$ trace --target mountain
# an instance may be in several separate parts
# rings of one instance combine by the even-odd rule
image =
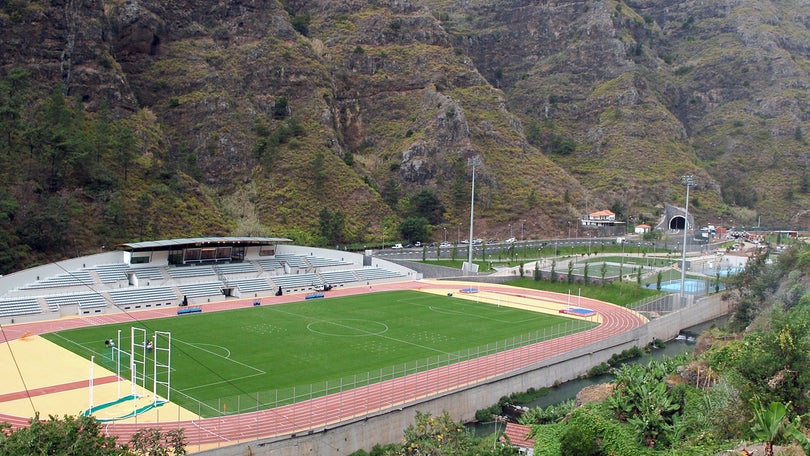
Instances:
[[[288,236],[300,243],[375,243],[400,237],[399,223],[420,216],[437,239],[443,230],[467,231],[474,162],[476,237],[504,238],[519,224],[526,237],[565,235],[581,214],[609,207],[627,222],[657,221],[664,203],[682,205],[686,194],[681,175],[695,175],[689,204],[699,223],[805,228],[810,224],[810,147],[807,143],[810,3],[794,0],[701,2],[354,0],[325,1],[215,0],[161,2],[150,0],[0,1],[0,148],[3,152],[0,196],[1,270],[6,271],[49,259],[91,252],[124,241],[223,234]]]

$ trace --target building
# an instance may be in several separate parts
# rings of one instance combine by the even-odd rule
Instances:
[[[651,226],[647,224],[640,224],[635,226],[635,234],[639,234],[643,235],[651,230]]]
[[[599,237],[614,236],[620,236],[625,234],[626,230],[625,222],[616,221],[616,214],[608,209],[593,212],[581,217],[581,225],[584,231],[596,231],[595,236]]]
[[[534,452],[534,439],[529,437],[532,430],[531,426],[522,425],[514,423],[508,422],[505,429],[504,434],[501,438],[501,443],[511,445],[517,448],[520,454],[524,455],[533,456]]]

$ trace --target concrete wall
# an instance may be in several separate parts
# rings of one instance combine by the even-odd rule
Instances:
[[[316,429],[305,435],[278,437],[198,452],[198,454],[217,456],[236,455],[261,456],[265,455],[282,456],[333,454],[349,454],[359,449],[369,449],[378,443],[399,442],[407,425],[412,423],[417,410],[437,415],[447,411],[455,421],[469,421],[473,419],[476,411],[494,404],[503,396],[533,388],[549,387],[556,383],[574,379],[596,365],[606,361],[614,354],[635,346],[643,347],[654,339],[672,340],[681,330],[728,314],[730,310],[729,304],[718,295],[711,295],[683,308],[656,319],[643,326],[632,331],[595,342],[496,379],[461,390],[432,397],[387,412],[365,417],[357,417],[338,426]]]

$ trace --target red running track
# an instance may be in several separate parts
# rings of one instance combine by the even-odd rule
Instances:
[[[629,331],[645,324],[646,320],[638,314],[625,308],[594,300],[578,297],[578,305],[594,310],[602,317],[602,324],[589,330],[430,370],[416,373],[354,389],[280,407],[242,414],[192,420],[154,423],[111,423],[106,425],[106,433],[119,436],[125,442],[134,433],[146,427],[154,427],[166,430],[183,428],[188,441],[188,446],[216,444],[225,446],[239,442],[311,431],[368,415],[402,407],[418,400],[483,382],[535,364],[580,347]],[[18,325],[4,328],[0,342],[30,335],[92,325],[135,321],[176,315],[176,308],[163,308],[128,314],[124,313]],[[435,288],[454,288],[457,284],[426,282],[398,283],[331,290],[328,297],[380,291]],[[566,296],[544,291],[521,289],[519,296],[565,303]],[[255,299],[204,304],[205,311],[217,311],[244,307],[253,303]],[[261,298],[262,304],[272,304],[302,300],[304,294]],[[14,426],[26,426],[29,418],[0,414],[0,421],[8,422]],[[499,293],[504,291],[503,286],[476,284],[480,291]],[[514,289],[504,294],[515,295]]]

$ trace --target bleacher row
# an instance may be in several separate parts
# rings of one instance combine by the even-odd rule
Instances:
[[[189,283],[180,283],[175,285],[143,286],[94,292],[73,292],[35,297],[0,299],[0,317],[42,313],[38,298],[42,298],[50,311],[58,311],[61,306],[78,305],[79,309],[97,309],[112,304],[125,309],[140,308],[140,304],[176,302],[183,297],[194,298],[222,296],[224,287],[236,288],[242,293],[268,293],[276,290],[280,287],[287,292],[310,291],[324,284],[339,286],[347,283],[396,278],[401,277],[402,273],[382,268],[365,268],[272,275],[267,277],[240,278]],[[98,266],[47,278],[22,287],[21,289],[66,287],[80,285],[90,288],[95,285],[92,270],[102,283],[114,283],[133,271],[139,278],[160,279],[182,279],[193,277],[217,276],[222,277],[226,274],[238,274],[261,273],[253,262],[240,263],[170,268],[152,267],[132,268],[124,264]],[[288,255],[279,255],[274,259],[257,260],[262,269],[272,271],[282,268],[284,263],[296,268],[311,268],[352,264],[331,259]]]
[[[312,268],[349,265],[352,263],[335,259],[312,256],[292,255],[278,255],[272,259],[261,259],[254,262],[249,261],[238,263],[226,263],[214,265],[197,265],[177,267],[132,267],[126,264],[118,264],[100,265],[68,272],[44,278],[23,286],[22,289],[55,288],[74,286],[92,286],[99,283],[106,284],[127,280],[129,274],[133,274],[140,279],[158,280],[192,278],[204,277],[211,275],[227,275],[246,274],[277,271],[283,268],[285,264],[292,268]],[[94,277],[93,272],[98,276],[98,282]],[[256,265],[261,266],[262,272]]]

